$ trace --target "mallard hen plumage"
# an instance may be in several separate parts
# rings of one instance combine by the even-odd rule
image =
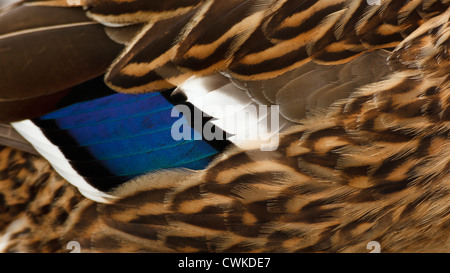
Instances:
[[[264,1],[260,0],[112,1],[102,0],[68,1],[43,1],[0,1],[0,66],[5,73],[0,76],[0,119],[6,123],[2,128],[4,143],[28,152],[4,148],[1,152],[1,247],[2,251],[43,252],[64,252],[69,242],[77,241],[84,252],[367,252],[368,242],[378,242],[383,252],[450,252],[450,150],[449,33],[450,1],[429,0],[381,1],[379,5],[366,1]],[[243,125],[234,129],[204,105],[223,107],[229,104],[241,107],[278,106],[281,127],[274,133],[279,141],[273,149],[262,149],[263,138],[249,141],[235,137],[252,131]],[[184,106],[208,114],[203,123],[224,138],[211,140],[204,136],[190,141],[177,142],[163,133],[177,120],[167,118],[174,107]],[[250,120],[253,129],[261,127],[271,114]],[[187,117],[182,124],[192,126],[194,135],[197,128]]]

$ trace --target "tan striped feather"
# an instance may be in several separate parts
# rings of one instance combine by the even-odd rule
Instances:
[[[438,10],[446,9],[445,2],[424,3],[412,0],[396,1],[383,1],[381,6],[369,6],[366,1],[335,0],[303,1],[238,0],[225,3],[212,0],[203,1],[182,1],[175,4],[167,1],[149,4],[145,1],[87,1],[89,16],[105,24],[121,24],[148,23],[148,27],[136,36],[134,43],[119,57],[111,69],[106,81],[119,92],[152,91],[178,84],[193,74],[206,75],[221,71],[228,71],[232,76],[242,80],[263,80],[273,78],[304,65],[312,59],[316,62],[327,65],[345,63],[355,58],[364,52],[382,48],[394,47],[421,23],[423,17],[431,16]],[[150,41],[155,43],[170,44],[165,51],[155,51],[144,61],[139,56],[152,47]],[[169,34],[156,40],[151,30],[155,26],[159,32],[164,28]],[[119,83],[124,81],[129,81],[129,86]],[[170,71],[169,76],[165,76],[165,71]],[[131,86],[136,82],[136,87]],[[175,71],[176,76],[171,75]]]
[[[110,205],[99,205],[99,217],[89,230],[94,251],[118,251],[219,252],[364,252],[368,241],[376,240],[381,244],[384,252],[448,252],[450,244],[448,233],[450,177],[449,108],[448,48],[449,10],[442,15],[431,20],[409,36],[391,56],[403,65],[386,80],[363,87],[347,100],[335,104],[328,113],[304,120],[304,125],[294,127],[281,138],[280,148],[275,152],[263,152],[259,150],[231,150],[211,164],[205,171],[196,173],[185,171],[150,174],[125,184],[114,193],[122,198]],[[419,52],[416,58],[409,59],[408,53]],[[82,215],[72,214],[73,221]]]
[[[279,149],[271,153],[252,148],[228,150],[203,171],[179,170],[149,174],[128,182],[110,193],[120,197],[109,204],[99,204],[83,198],[53,173],[42,159],[8,149],[0,149],[0,171],[2,199],[14,209],[3,212],[0,229],[7,226],[5,221],[18,220],[8,231],[7,251],[65,251],[66,242],[77,240],[85,252],[366,252],[367,242],[379,241],[383,252],[449,252],[450,194],[450,142],[449,21],[449,0],[414,1],[382,1],[382,6],[369,6],[366,1],[278,1],[267,7],[259,25],[249,31],[243,21],[261,11],[255,10],[240,20],[231,16],[230,27],[216,33],[214,42],[201,35],[209,31],[198,22],[210,22],[207,17],[222,18],[223,14],[208,5],[215,1],[151,2],[150,6],[142,7],[148,1],[91,1],[87,2],[90,15],[106,24],[143,23],[142,29],[127,38],[119,37],[127,47],[108,70],[107,82],[120,92],[150,91],[182,82],[173,75],[183,77],[198,73],[205,74],[224,69],[238,79],[231,79],[259,100],[271,103],[287,103],[295,94],[285,81],[300,81],[310,71],[319,71],[332,78],[327,85],[316,87],[325,91],[310,96],[325,96],[336,88],[356,90],[324,111],[310,113],[281,137]],[[394,46],[385,65],[394,70],[385,78],[377,78],[377,82],[366,81],[379,71],[354,73],[346,63],[362,67],[386,59],[377,60],[375,49]],[[196,67],[185,61],[191,56],[210,61],[205,67]],[[326,74],[325,64],[339,64],[338,75]],[[212,53],[222,45],[227,49],[215,60]],[[310,25],[301,20],[303,15],[315,23]],[[274,81],[265,87],[261,79]],[[267,86],[280,87],[275,92]],[[223,41],[233,39],[232,46]],[[165,3],[169,6],[154,6]]]
[[[106,24],[117,25],[123,25],[148,22],[153,22],[179,16],[187,13],[194,8],[195,8],[208,2],[208,0],[180,0],[158,1],[136,0],[85,0],[85,6],[88,12],[88,16],[96,20]]]

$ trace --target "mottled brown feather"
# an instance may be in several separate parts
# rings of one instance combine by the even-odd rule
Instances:
[[[449,1],[406,1],[383,1],[382,6],[369,7],[365,1],[331,1],[337,10],[332,16],[314,18],[323,10],[305,9],[307,17],[314,21],[320,35],[292,55],[282,53],[281,67],[270,66],[268,74],[258,73],[258,64],[267,64],[275,60],[269,53],[260,63],[250,65],[241,61],[249,56],[237,50],[235,56],[242,56],[239,64],[258,78],[272,78],[316,56],[328,64],[347,62],[364,51],[398,45],[389,56],[389,65],[394,71],[387,77],[354,90],[347,99],[334,103],[327,111],[310,116],[281,136],[279,149],[271,153],[249,148],[228,150],[203,171],[176,170],[149,174],[124,184],[110,193],[119,198],[104,205],[82,198],[75,189],[61,180],[43,159],[7,148],[0,150],[0,209],[0,232],[7,241],[4,251],[41,252],[65,251],[68,241],[79,241],[83,252],[367,252],[366,246],[371,241],[380,242],[382,252],[450,252],[450,83],[449,42]],[[281,23],[291,17],[275,16],[288,1],[281,1],[268,10],[267,18],[281,21],[268,30],[269,24],[263,24],[250,35],[248,53],[257,53],[277,45],[266,34],[271,33],[282,40],[283,25],[296,24],[300,21]],[[285,63],[282,58],[301,57]],[[234,75],[243,76],[233,70],[239,66],[230,65]],[[263,38],[258,46],[252,38]],[[102,7],[103,1],[90,1]],[[353,44],[358,40],[362,41],[359,48]],[[325,1],[314,1],[319,7]],[[302,26],[296,25],[296,30],[302,30]]]

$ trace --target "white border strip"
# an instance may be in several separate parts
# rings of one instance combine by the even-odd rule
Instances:
[[[19,121],[11,124],[25,139],[29,141],[32,145],[43,157],[47,159],[52,166],[62,177],[75,186],[79,188],[80,192],[86,197],[94,201],[102,203],[110,203],[110,200],[118,198],[100,191],[92,186],[81,176],[73,168],[60,149],[48,140],[40,129],[30,120]]]

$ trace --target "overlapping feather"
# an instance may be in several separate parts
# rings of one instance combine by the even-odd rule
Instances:
[[[193,74],[205,75],[226,70],[232,76],[242,80],[261,80],[273,78],[303,65],[311,60],[325,64],[338,64],[347,62],[365,52],[381,48],[393,47],[414,29],[422,19],[446,7],[445,1],[438,1],[419,3],[412,1],[382,1],[381,6],[373,6],[362,0],[356,1],[337,0],[333,1],[256,1],[243,0],[224,3],[217,1],[190,1],[158,7],[148,4],[144,1],[116,1],[112,4],[107,1],[92,1],[87,3],[89,16],[107,25],[121,21],[127,24],[138,23],[148,24],[110,68],[105,81],[113,88],[121,92],[132,93],[150,91],[173,85],[178,85]],[[109,13],[114,14],[111,18],[104,15]],[[148,53],[150,48],[160,49]],[[167,12],[174,14],[166,19]],[[162,37],[162,28],[167,31]],[[165,44],[164,50],[158,45]],[[165,7],[173,8],[170,12]],[[154,10],[160,8],[159,14]]]
[[[39,116],[57,108],[60,102],[71,93],[70,88],[99,76],[103,74],[105,70],[123,47],[110,40],[100,24],[93,22],[85,16],[82,10],[77,8],[70,9],[66,8],[21,5],[1,14],[0,21],[0,69],[2,73],[0,87],[0,120],[5,121],[19,120]]]
[[[448,26],[449,0],[422,0],[382,1],[380,6],[369,5],[366,1],[293,1],[232,1],[228,4],[212,0],[198,1],[88,0],[84,3],[89,17],[109,27],[109,36],[127,46],[106,71],[106,66],[96,67],[106,73],[106,83],[116,91],[127,93],[158,91],[175,86],[189,98],[190,90],[182,85],[186,80],[221,72],[228,78],[225,85],[231,88],[207,90],[207,96],[220,98],[224,90],[242,91],[252,103],[284,106],[282,113],[289,120],[303,124],[292,128],[284,134],[277,152],[267,153],[250,148],[232,149],[214,161],[204,171],[194,172],[188,170],[153,173],[122,185],[107,193],[121,197],[108,204],[97,204],[85,199],[71,216],[61,238],[89,242],[85,247],[92,251],[240,251],[361,251],[369,240],[379,240],[387,251],[448,251],[449,157],[448,128]],[[45,98],[48,93],[61,94],[61,87],[32,92],[30,83],[16,96],[6,98],[21,103],[23,98]],[[389,59],[389,68],[396,70],[386,80],[355,90],[365,84],[382,79],[388,67],[383,65],[386,55],[375,49],[396,47]],[[66,5],[63,1],[24,1],[36,6],[54,3]],[[335,104],[324,113],[313,115],[336,100],[347,97],[346,101]],[[314,85],[304,83],[319,73],[324,81]],[[93,72],[70,83],[67,88],[98,74]],[[379,70],[351,69],[377,63]],[[13,94],[0,83],[0,95]],[[98,45],[91,45],[86,51],[100,53]],[[56,98],[51,106],[40,113],[56,107],[61,98]],[[94,215],[98,218],[93,223],[85,221]],[[330,71],[325,65],[333,65],[338,70]],[[227,21],[223,25],[214,23],[222,19]],[[424,235],[417,241],[418,233]]]
[[[449,193],[450,188],[449,95],[449,8],[408,36],[389,58],[397,70],[384,81],[368,85],[353,93],[348,100],[335,104],[328,112],[309,119],[282,136],[280,150],[268,154],[255,149],[231,150],[214,162],[203,172],[168,172],[148,175],[122,185],[115,194],[123,196],[112,204],[98,206],[99,217],[96,224],[84,229],[89,238],[69,227],[66,231],[89,243],[92,251],[110,251],[217,252],[363,252],[368,242],[375,240],[380,243],[383,252],[448,252],[450,245],[448,225],[450,220]],[[71,223],[81,219],[92,210],[92,204],[85,203],[73,217]]]

